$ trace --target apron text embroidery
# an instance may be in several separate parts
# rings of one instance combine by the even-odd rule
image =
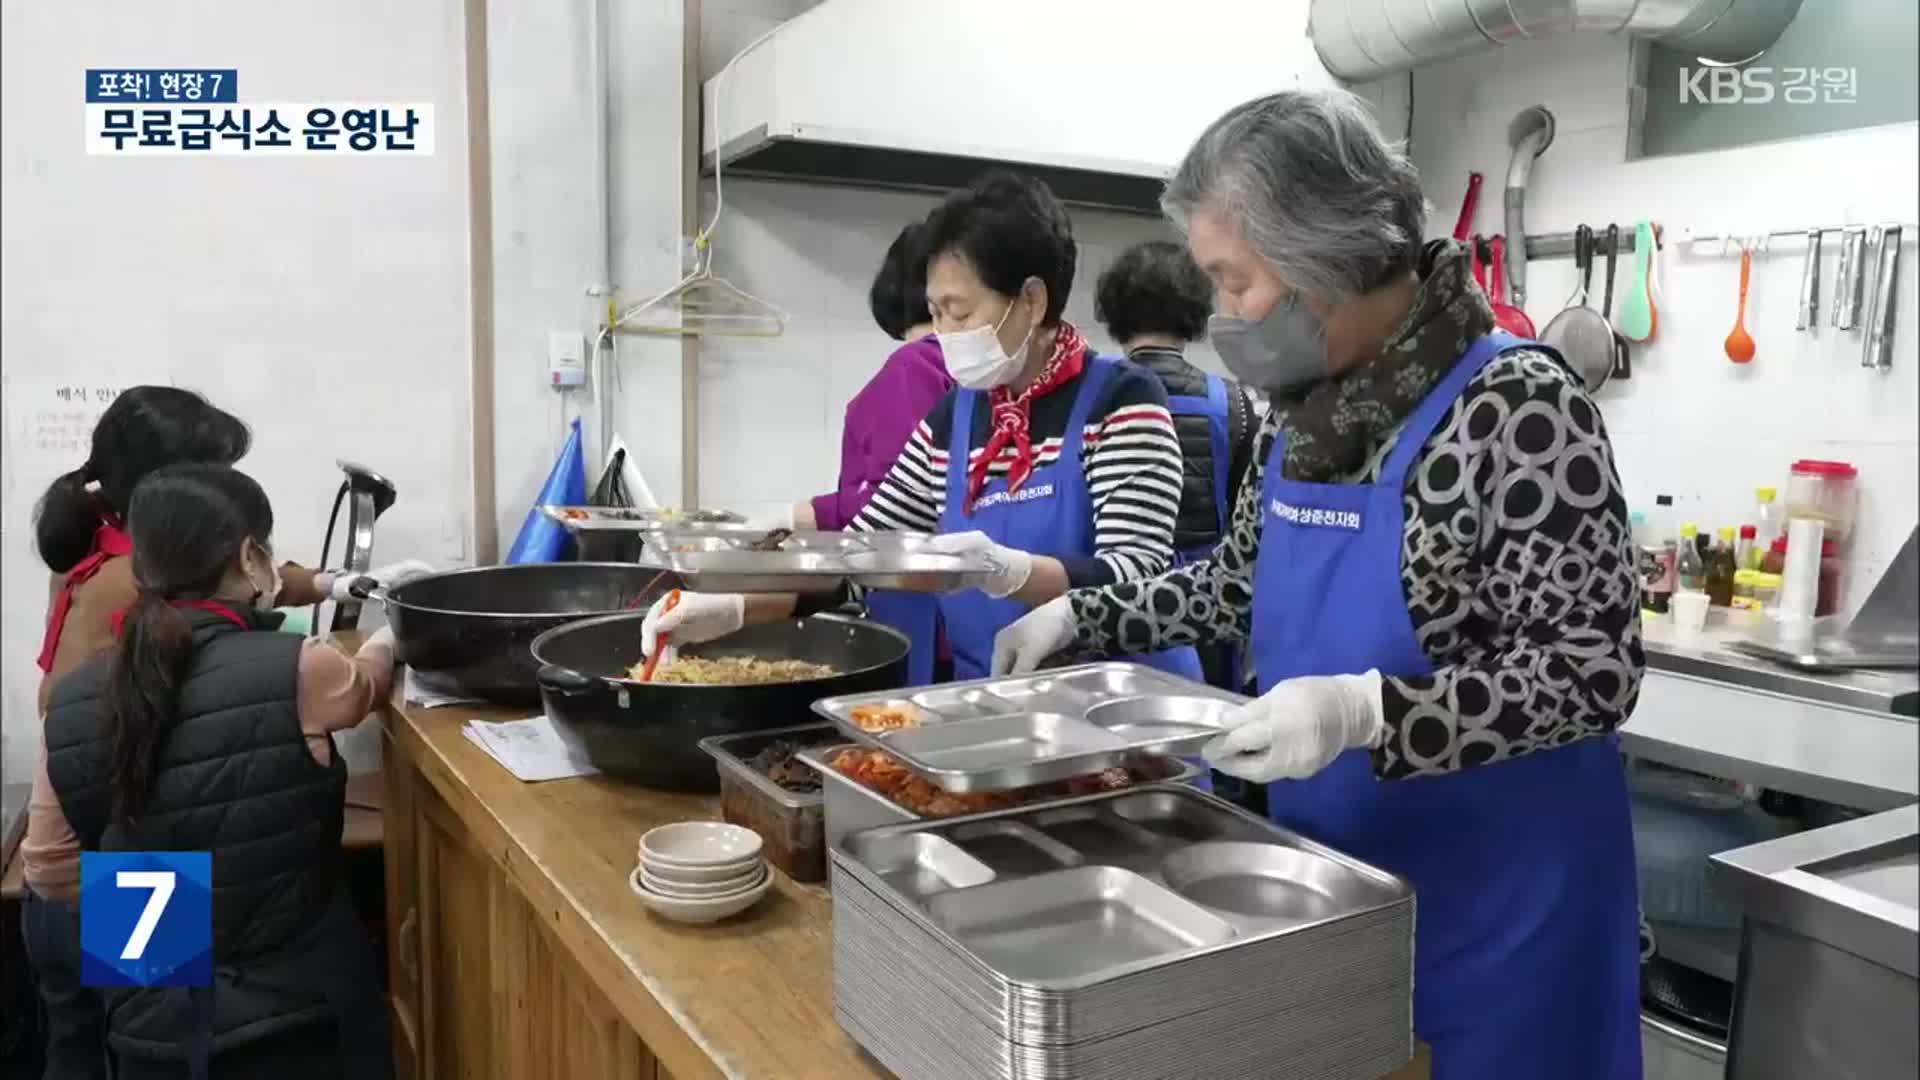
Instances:
[[[974,503],[974,512],[1003,504],[1017,504],[1052,497],[1055,492],[1053,483],[1045,483],[1015,492],[1001,491],[984,495]]]
[[[1357,531],[1361,530],[1363,521],[1362,514],[1354,510],[1341,510],[1309,506],[1296,506],[1275,498],[1270,501],[1270,512],[1278,519],[1297,525]]]

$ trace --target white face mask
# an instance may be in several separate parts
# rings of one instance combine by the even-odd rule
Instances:
[[[952,378],[963,388],[979,391],[1007,384],[1017,377],[1024,368],[1033,331],[1032,325],[1018,347],[1010,356],[1000,343],[998,334],[1013,309],[1011,302],[998,323],[991,327],[983,326],[968,330],[937,334],[946,367]]]

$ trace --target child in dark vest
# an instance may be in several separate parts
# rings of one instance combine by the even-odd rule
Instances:
[[[152,988],[107,991],[107,1041],[117,1078],[384,1078],[391,1074],[390,1052],[372,955],[344,887],[340,846],[347,774],[330,734],[361,722],[392,690],[393,650],[390,630],[374,634],[352,657],[326,643],[275,631],[279,573],[271,555],[272,509],[260,487],[246,475],[221,465],[175,465],[153,472],[134,489],[127,514],[137,598],[124,615],[116,645],[59,680],[48,697],[45,756],[35,787],[51,791],[80,851],[211,851],[214,984],[208,989]]]

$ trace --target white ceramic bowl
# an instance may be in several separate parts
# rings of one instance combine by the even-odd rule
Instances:
[[[644,834],[639,841],[639,858],[653,868],[692,869],[740,866],[760,857],[763,845],[761,837],[751,829],[722,822],[702,821],[685,821],[657,827]]]
[[[757,886],[767,874],[766,864],[760,863],[746,873],[722,881],[706,883],[676,881],[656,876],[644,864],[640,867],[642,884],[650,891],[663,896],[692,899],[714,899],[749,890]]]
[[[714,923],[743,911],[755,904],[772,887],[773,875],[767,874],[759,884],[745,891],[718,898],[692,899],[663,896],[646,888],[641,879],[641,869],[637,866],[629,877],[630,888],[644,905],[662,917],[677,922],[698,925]]]
[[[639,863],[651,876],[665,882],[687,885],[706,885],[731,881],[750,874],[763,865],[765,861],[757,857],[736,863],[713,867],[690,868],[664,865],[644,859]]]

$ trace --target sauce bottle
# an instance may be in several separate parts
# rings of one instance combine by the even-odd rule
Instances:
[[[1696,524],[1690,522],[1682,524],[1676,562],[1677,576],[1676,586],[1678,591],[1704,591],[1706,586],[1706,567],[1698,543],[1699,532]]]
[[[1729,526],[1718,530],[1717,539],[1709,551],[1705,574],[1706,579],[1705,590],[1708,594],[1710,604],[1723,607],[1730,606],[1734,588],[1734,576],[1737,569],[1734,551],[1735,530]]]
[[[1665,494],[1656,496],[1656,513],[1646,530],[1646,539],[1639,552],[1639,563],[1644,601],[1648,609],[1659,614],[1666,614],[1670,609],[1670,602],[1677,580],[1677,536],[1673,520],[1673,497]]]
[[[1738,540],[1735,549],[1735,560],[1737,569],[1758,570],[1760,559],[1764,554],[1764,549],[1758,539],[1756,525],[1744,524],[1739,527]]]

